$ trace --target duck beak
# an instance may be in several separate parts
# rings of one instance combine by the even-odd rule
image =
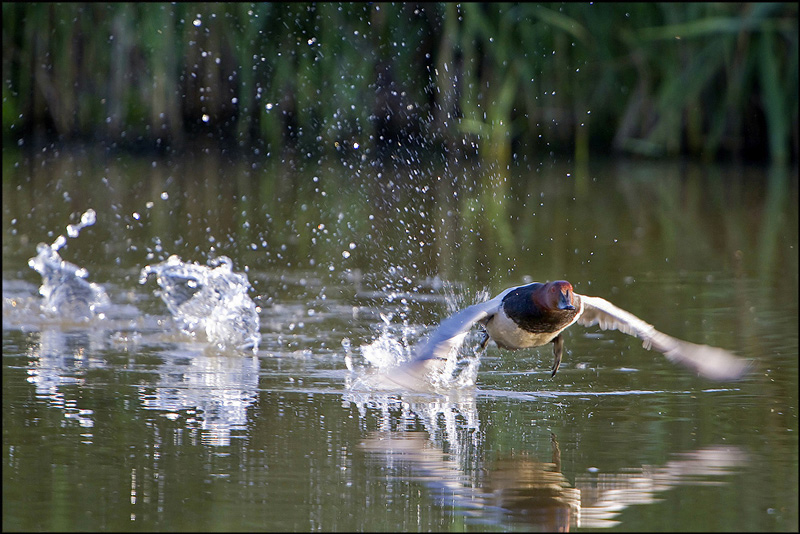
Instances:
[[[575,308],[571,302],[571,294],[569,291],[561,292],[558,303],[557,307],[561,310],[574,310]]]

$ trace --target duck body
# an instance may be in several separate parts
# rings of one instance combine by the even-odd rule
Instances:
[[[564,345],[562,332],[576,322],[584,326],[598,325],[602,330],[613,329],[640,338],[645,348],[661,352],[670,360],[694,370],[698,375],[715,380],[735,380],[743,375],[751,364],[725,350],[705,345],[699,345],[668,336],[634,315],[601,298],[576,294],[568,281],[554,281],[545,283],[535,283],[509,288],[490,300],[465,308],[442,322],[427,339],[416,347],[414,359],[406,365],[401,374],[414,375],[448,359],[451,350],[459,345],[474,324],[478,324],[483,328],[484,336],[480,344],[483,348],[491,338],[500,348],[513,350],[539,346],[552,342],[554,354],[551,376],[555,376],[561,361]]]
[[[486,333],[499,347],[512,350],[538,346],[551,342],[564,330],[578,320],[582,310],[580,300],[572,291],[572,286],[567,282],[552,282],[548,284],[536,283],[514,288],[504,296],[494,312],[489,314],[481,323],[484,327]],[[484,338],[483,345],[489,340]]]

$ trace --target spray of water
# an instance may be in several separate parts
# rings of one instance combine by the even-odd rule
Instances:
[[[164,262],[145,266],[141,271],[139,283],[144,284],[150,274],[154,274],[160,289],[155,292],[162,299],[183,332],[192,337],[215,345],[221,349],[233,348],[257,351],[260,340],[259,309],[247,293],[251,287],[246,274],[233,272],[233,262],[225,256],[209,260],[209,266],[181,261],[178,256],[172,255]]]
[[[343,341],[346,365],[351,372],[348,389],[372,392],[381,391],[395,391],[409,388],[415,391],[447,393],[455,390],[475,388],[482,350],[478,349],[471,336],[465,336],[465,342],[453,349],[443,365],[433,367],[423,375],[414,377],[413,384],[406,380],[399,384],[396,379],[398,370],[414,357],[414,345],[423,341],[425,335],[419,335],[419,328],[409,324],[406,315],[399,329],[392,322],[392,316],[388,314],[380,314],[383,322],[380,334],[370,343],[360,346],[360,355],[366,365],[357,365],[348,340]],[[471,304],[483,301],[490,297],[488,291],[482,290],[470,298],[469,293],[456,288],[451,284],[445,284],[443,288],[448,315]]]
[[[86,280],[89,274],[87,270],[62,259],[58,252],[67,242],[67,237],[59,235],[50,246],[42,242],[37,245],[37,255],[28,261],[28,265],[42,276],[42,283],[38,292],[44,297],[40,307],[46,315],[68,322],[84,322],[97,318],[105,318],[104,311],[110,304],[110,300],[102,287],[95,283],[91,283]],[[67,236],[76,239],[82,229],[96,223],[96,214],[93,209],[89,209],[81,215],[80,223],[66,226]]]

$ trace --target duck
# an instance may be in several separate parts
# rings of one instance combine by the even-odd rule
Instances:
[[[411,360],[400,369],[396,382],[401,384],[409,382],[406,378],[413,377],[415,381],[425,372],[446,362],[452,349],[460,345],[474,324],[480,325],[483,334],[480,343],[482,350],[491,339],[501,349],[516,350],[541,346],[552,342],[554,359],[550,376],[554,378],[561,364],[564,347],[564,331],[574,323],[587,327],[597,325],[603,330],[615,330],[639,338],[643,343],[644,348],[660,352],[669,360],[692,370],[700,376],[717,381],[736,381],[745,374],[752,363],[722,348],[697,344],[675,338],[657,330],[650,324],[602,298],[577,294],[569,281],[559,280],[542,283],[536,282],[506,289],[490,300],[464,308],[443,321],[428,338],[416,346]]]

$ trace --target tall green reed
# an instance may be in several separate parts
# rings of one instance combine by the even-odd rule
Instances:
[[[688,155],[705,160],[727,157],[761,159],[781,163],[798,159],[798,68],[797,5],[793,3],[579,4],[365,4],[301,3],[51,4],[3,3],[3,143],[39,145],[51,141],[101,141],[111,146],[180,147],[191,141],[316,159],[324,154],[382,156],[393,153],[413,155],[426,148],[457,160],[475,153],[494,167],[486,173],[502,193],[502,173],[517,156],[536,158],[551,152],[571,153],[579,165],[594,151],[660,156]]]

